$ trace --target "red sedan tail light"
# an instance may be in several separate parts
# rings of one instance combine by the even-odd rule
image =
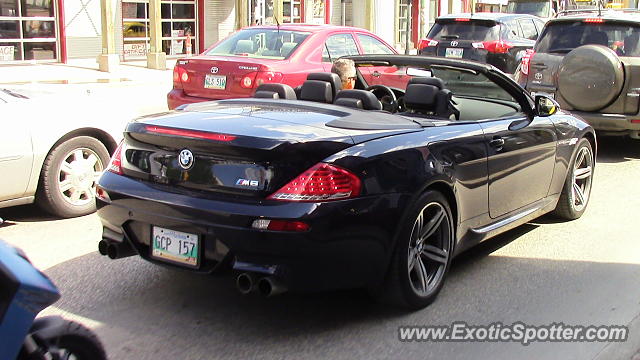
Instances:
[[[124,174],[123,173],[121,167],[121,154],[124,140],[123,142],[122,140],[114,152],[110,161],[107,167],[107,171],[120,175]]]
[[[360,194],[361,186],[361,181],[356,175],[345,169],[340,168],[336,166],[324,163],[319,163],[307,170],[284,186],[268,197],[268,199],[286,201],[313,202],[339,200],[356,197]]]
[[[280,83],[283,78],[283,74],[279,72],[267,71],[260,71],[258,72],[252,72],[247,74],[242,77],[240,81],[240,85],[242,88],[249,89],[253,88],[265,83]]]
[[[182,89],[183,87],[183,83],[185,83],[189,82],[190,78],[187,72],[187,70],[177,65],[174,67],[173,74],[173,88],[176,89]]]

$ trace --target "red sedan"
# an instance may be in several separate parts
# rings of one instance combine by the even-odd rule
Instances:
[[[330,71],[333,61],[342,56],[362,54],[397,54],[396,50],[371,32],[358,28],[327,25],[292,25],[248,27],[240,30],[214,45],[198,56],[178,60],[173,75],[173,88],[167,96],[169,109],[173,109],[179,105],[204,101],[251,96],[258,85],[270,82],[287,84],[293,87],[300,85],[305,81],[308,73]],[[386,72],[395,72],[395,69],[381,69],[377,68],[367,72],[361,71],[362,75],[368,80],[372,77],[379,77]],[[367,81],[371,84],[377,81]]]

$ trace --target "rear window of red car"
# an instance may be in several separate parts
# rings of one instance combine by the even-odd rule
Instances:
[[[206,53],[208,55],[240,56],[252,58],[261,58],[284,59],[288,58],[310,34],[309,32],[304,32],[273,29],[253,28],[249,28],[238,31],[224,40]]]

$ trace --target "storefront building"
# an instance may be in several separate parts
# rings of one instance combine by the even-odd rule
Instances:
[[[121,61],[145,60],[154,43],[150,30],[153,23],[159,23],[159,40],[156,52],[163,52],[168,59],[198,53],[240,28],[253,25],[299,23],[344,25],[366,28],[376,33],[401,52],[406,48],[413,49],[420,38],[424,37],[438,15],[466,10],[470,0],[0,0],[0,63],[43,61],[64,62],[68,59],[94,58],[103,53],[103,21],[111,22],[114,54]],[[150,12],[150,1],[160,8],[156,19]],[[112,13],[104,15],[106,4]]]

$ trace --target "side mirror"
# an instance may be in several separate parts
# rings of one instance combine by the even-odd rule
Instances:
[[[536,115],[543,117],[547,117],[552,115],[556,113],[559,108],[559,104],[554,100],[547,96],[543,95],[536,95],[535,97]]]

